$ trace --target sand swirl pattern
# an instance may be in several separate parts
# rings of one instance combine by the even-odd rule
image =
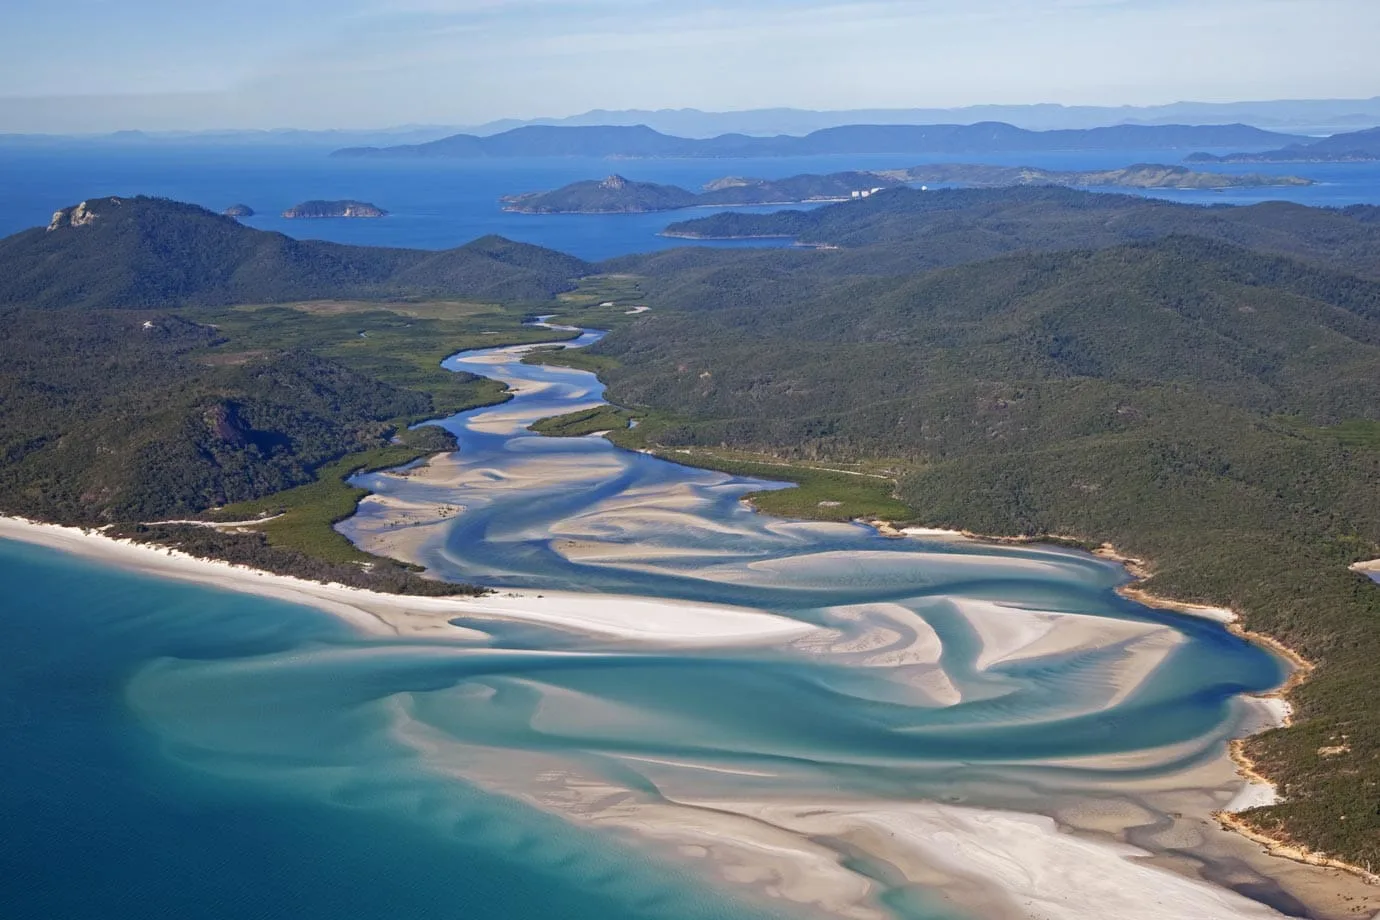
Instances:
[[[361,477],[373,494],[340,529],[363,547],[500,589],[455,615],[453,602],[411,601],[379,616],[372,634],[271,655],[210,662],[166,660],[144,669],[129,687],[130,702],[182,761],[360,808],[400,809],[446,833],[465,832],[555,863],[570,857],[521,847],[523,818],[493,816],[517,805],[714,880],[756,909],[843,917],[1266,918],[1302,908],[1205,817],[1242,789],[1222,755],[1227,740],[1261,724],[1266,712],[1247,695],[1271,690],[1284,676],[1279,662],[1210,621],[1146,608],[1117,596],[1122,570],[1085,554],[1044,547],[997,547],[943,536],[884,537],[868,526],[779,521],[750,511],[740,496],[769,484],[684,467],[616,448],[601,438],[546,439],[525,430],[534,420],[602,402],[602,388],[590,373],[520,364],[521,348],[461,354],[446,366],[503,379],[517,394],[509,403],[444,420],[462,449],[414,468]]]

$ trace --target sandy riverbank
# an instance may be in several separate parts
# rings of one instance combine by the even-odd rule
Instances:
[[[1289,664],[1290,672],[1285,682],[1274,691],[1254,697],[1265,719],[1249,735],[1292,724],[1293,708],[1288,699],[1290,693],[1305,681],[1315,667],[1313,663],[1275,638],[1243,627],[1239,612],[1225,607],[1186,602],[1157,595],[1139,585],[1152,576],[1151,566],[1145,560],[1129,556],[1110,543],[1103,543],[1092,551],[1094,555],[1123,566],[1134,581],[1117,589],[1120,595],[1145,606],[1202,617],[1224,624],[1231,633],[1268,649]],[[1231,800],[1212,814],[1221,827],[1263,847],[1268,855],[1307,865],[1339,870],[1371,886],[1380,886],[1380,876],[1362,867],[1313,852],[1270,835],[1254,825],[1246,814],[1250,809],[1279,803],[1280,797],[1274,781],[1260,772],[1245,752],[1246,738],[1233,739],[1228,748],[1228,757],[1245,783]],[[1040,543],[1042,538],[990,536],[964,530],[956,531],[933,528],[896,528],[890,522],[868,522],[886,536],[912,535],[1003,544]],[[1380,582],[1380,559],[1354,563],[1348,568]],[[1367,891],[1362,900],[1377,902],[1367,909],[1379,915],[1380,898]],[[1053,538],[1078,543],[1092,542],[1076,536],[1057,535]]]
[[[409,739],[434,755],[439,767],[576,820],[666,845],[669,855],[701,861],[725,882],[855,920],[881,920],[875,884],[848,865],[855,853],[884,864],[915,884],[936,887],[957,902],[993,917],[1074,920],[1109,915],[1156,920],[1168,916],[1209,916],[1240,920],[1278,916],[1248,899],[1195,879],[1196,866],[1145,855],[1160,850],[1119,843],[1138,826],[1151,826],[1177,813],[1201,817],[1172,819],[1198,842],[1176,848],[1213,860],[1236,860],[1264,878],[1277,876],[1246,838],[1220,831],[1206,817],[1213,808],[1228,806],[1236,790],[1224,758],[1208,774],[1175,776],[1115,811],[1078,819],[1080,805],[1065,801],[1069,814],[1050,818],[1021,812],[1057,808],[1032,799],[1011,812],[914,801],[817,798],[724,797],[701,778],[707,774],[737,775],[713,764],[630,762],[666,795],[661,801],[639,801],[635,789],[610,783],[606,775],[578,776],[565,758],[527,764],[521,752],[463,750],[440,737]],[[40,544],[132,570],[305,604],[336,614],[374,636],[423,638],[473,646],[486,643],[485,621],[523,621],[609,642],[673,648],[757,644],[877,658],[872,664],[916,667],[939,705],[957,703],[955,691],[940,680],[937,637],[921,633],[896,610],[858,610],[871,626],[893,620],[898,632],[916,633],[902,645],[840,647],[840,633],[753,610],[639,598],[555,593],[505,593],[474,599],[394,596],[279,576],[64,527],[0,517],[0,537]],[[1107,622],[1084,617],[1024,619],[978,613],[987,663],[1114,641],[1141,642],[1138,630],[1111,636]],[[1334,891],[1358,896],[1342,882],[1286,872],[1290,890],[1315,894],[1319,904]],[[1138,686],[1146,675],[1140,665],[1116,674],[1123,690]],[[1092,884],[1096,876],[1096,898],[1066,896]],[[1122,803],[1127,789],[1110,796]]]

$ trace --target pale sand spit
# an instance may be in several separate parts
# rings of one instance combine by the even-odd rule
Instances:
[[[453,625],[452,620],[484,619],[526,622],[620,640],[658,645],[722,645],[788,641],[807,634],[816,628],[789,618],[753,610],[706,604],[693,604],[634,597],[553,592],[510,592],[475,598],[439,598],[392,595],[273,574],[123,540],[112,539],[94,532],[0,516],[0,538],[39,544],[138,571],[304,604],[337,614],[364,631],[377,635],[410,635],[467,640],[485,638],[481,632]]]

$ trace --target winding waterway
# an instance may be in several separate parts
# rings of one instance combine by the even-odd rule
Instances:
[[[408,717],[454,758],[451,768],[559,814],[671,843],[721,876],[842,915],[875,916],[879,906],[911,917],[946,908],[997,916],[1038,883],[984,879],[1009,859],[1055,875],[1080,858],[1049,825],[1022,827],[1019,814],[1049,815],[1102,839],[1127,838],[1292,913],[1303,908],[1247,866],[1213,853],[1201,828],[1186,828],[1170,815],[1225,806],[1240,784],[1223,767],[1224,742],[1258,724],[1260,714],[1243,696],[1276,687],[1283,673],[1274,657],[1207,620],[1146,608],[1114,592],[1128,578],[1120,567],[1081,553],[1046,547],[1001,547],[942,536],[886,538],[869,526],[786,521],[755,513],[740,498],[772,484],[682,466],[615,447],[603,438],[549,439],[527,430],[535,420],[603,403],[602,385],[589,372],[522,364],[523,347],[462,353],[444,366],[502,380],[516,394],[510,402],[445,419],[461,449],[414,470],[360,477],[372,495],[340,529],[363,547],[420,563],[436,574],[505,588],[598,592],[615,608],[627,596],[748,609],[799,625],[799,631],[750,642],[639,644],[624,636],[497,620],[478,625],[511,654],[460,658],[453,686],[415,698]],[[1219,892],[1184,888],[1177,910],[1210,909],[1220,916],[1272,915],[1245,901],[1207,905]],[[1097,915],[1135,916],[1129,897],[1098,903],[1076,868],[1063,883]],[[1049,903],[1049,915],[1082,916],[1069,904]],[[919,838],[890,849],[879,837]],[[591,345],[601,334],[584,332],[572,347]]]
[[[1207,817],[1242,791],[1224,752],[1228,740],[1262,724],[1265,706],[1250,697],[1280,684],[1281,663],[1212,621],[1147,608],[1118,596],[1124,570],[1090,555],[1055,548],[994,546],[932,534],[888,539],[867,526],[786,521],[752,512],[741,496],[772,484],[676,465],[593,438],[549,439],[526,430],[531,421],[601,403],[600,383],[588,372],[521,364],[524,347],[462,353],[445,365],[507,382],[514,399],[437,422],[457,434],[460,450],[409,468],[360,478],[374,493],[340,529],[362,546],[500,589],[482,601],[398,600],[372,633],[300,605],[111,570],[35,548],[0,544],[10,642],[0,649],[0,704],[11,754],[0,799],[10,832],[0,842],[1,904],[11,916],[213,917],[506,919],[549,915],[578,920],[683,920],[848,917],[862,920],[1260,918],[1309,914],[1286,877]]]

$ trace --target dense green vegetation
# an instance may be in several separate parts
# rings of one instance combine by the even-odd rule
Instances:
[[[13,266],[9,296],[36,284],[33,297],[0,312],[6,331],[0,347],[0,510],[63,523],[108,525],[215,556],[314,577],[365,579],[385,590],[432,591],[393,563],[360,553],[331,527],[352,512],[361,494],[343,481],[352,471],[396,465],[453,445],[440,429],[407,430],[408,423],[506,399],[500,383],[442,369],[442,358],[466,348],[566,339],[569,333],[523,326],[528,309],[465,301],[314,300],[300,303],[209,306],[221,299],[315,285],[319,251],[273,235],[250,230],[198,208],[150,199],[107,200],[62,213],[54,231],[33,230],[0,242],[0,261]],[[472,244],[462,262],[482,259],[502,275],[552,278],[536,287],[543,295],[575,286],[572,278],[555,283],[558,270],[582,271],[582,262],[542,250],[491,239]],[[220,520],[282,514],[247,533],[181,525],[139,529],[150,522],[198,517],[227,505]],[[402,253],[341,247],[357,266]],[[462,273],[453,279],[461,292],[473,276]],[[376,291],[343,284],[364,298]],[[290,278],[300,268],[306,282]]]
[[[598,267],[496,238],[432,254],[296,243],[190,207],[143,199],[98,201],[0,245],[0,510],[68,523],[115,524],[117,532],[280,572],[409,592],[457,591],[354,549],[331,528],[359,501],[350,472],[405,462],[448,445],[437,430],[407,431],[407,423],[504,398],[498,385],[440,369],[441,357],[463,348],[560,340],[571,333],[523,326],[534,314],[613,331],[593,350],[537,349],[528,360],[597,370],[618,406],[542,423],[554,435],[610,429],[613,440],[680,461],[801,484],[753,496],[761,508],[802,517],[876,517],[1008,535],[1072,534],[1152,560],[1152,591],[1240,610],[1247,626],[1281,639],[1319,665],[1295,696],[1297,724],[1253,738],[1246,748],[1287,795],[1284,803],[1250,812],[1250,821],[1282,837],[1356,862],[1380,864],[1380,716],[1368,693],[1380,674],[1380,589],[1346,567],[1380,551],[1380,224],[1366,207],[1333,211],[1280,204],[1209,209],[1053,188],[922,193],[899,189],[815,212],[725,216],[734,228],[785,231],[831,250],[679,250],[619,259]],[[242,528],[148,522],[208,515],[221,506],[220,520],[282,514]],[[519,292],[509,307],[491,306],[499,291]]]
[[[804,254],[779,251],[757,254],[753,263],[741,263],[734,253],[702,254],[701,259],[709,266],[752,266],[745,276],[779,267],[797,275],[802,271],[832,279],[844,274],[899,275],[1021,252],[1098,248],[1184,235],[1214,239],[1267,252],[1303,258],[1356,274],[1380,278],[1380,226],[1359,219],[1359,214],[1277,202],[1244,207],[1202,207],[1131,196],[1053,188],[915,190],[898,187],[864,199],[809,211],[782,211],[769,214],[725,213],[670,225],[667,234],[709,238],[789,236],[807,244],[840,248],[826,259],[799,259]],[[616,260],[610,268],[642,274],[670,274],[657,266],[688,257],[674,252]],[[681,273],[682,284],[692,279]]]
[[[1193,171],[1181,166],[1138,164],[1122,168],[1086,171],[1057,171],[1049,169],[958,163],[864,172],[855,171],[826,174],[804,174],[781,179],[727,177],[709,182],[700,193],[669,185],[632,181],[616,175],[607,178],[577,182],[552,191],[526,193],[502,198],[506,210],[524,213],[636,213],[675,210],[693,207],[755,205],[825,201],[865,197],[879,189],[894,188],[907,183],[927,183],[985,187],[1044,186],[1214,189],[1232,187],[1291,186],[1311,185],[1313,181],[1292,176],[1244,175]],[[697,235],[682,228],[669,235]]]
[[[218,521],[238,522],[266,518],[265,522],[252,528],[265,536],[270,547],[293,551],[330,563],[371,563],[379,559],[359,550],[347,539],[333,529],[333,525],[353,514],[360,500],[369,493],[346,482],[354,474],[401,466],[432,453],[455,448],[454,438],[416,441],[424,446],[411,446],[406,443],[381,447],[350,455],[316,470],[313,482],[261,498],[219,508],[211,517]],[[428,429],[445,435],[441,429]]]
[[[454,444],[439,428],[405,429],[407,423],[505,399],[501,384],[443,370],[438,363],[447,353],[496,341],[478,330],[495,325],[508,340],[531,341],[542,333],[520,328],[521,312],[484,311],[452,319],[411,317],[360,304],[366,310],[324,313],[317,305],[189,311],[179,315],[133,311],[15,310],[3,317],[11,334],[0,340],[0,456],[0,510],[65,523],[130,525],[197,516],[224,505],[219,520],[245,520],[264,514],[283,514],[251,533],[222,533],[203,527],[158,527],[130,532],[194,552],[308,577],[373,584],[383,590],[431,591],[391,563],[360,552],[332,529],[365,494],[342,481],[354,471],[402,464]]]
[[[569,288],[571,279],[588,271],[580,259],[492,236],[443,252],[362,247],[302,240],[245,227],[233,219],[189,204],[140,197],[95,199],[58,213],[50,229],[37,228],[0,240],[0,306],[149,308],[338,298],[379,300],[454,297],[491,301],[542,299]]]
[[[635,213],[674,210],[700,206],[753,205],[846,199],[858,192],[868,192],[879,187],[893,187],[905,181],[902,177],[871,172],[844,172],[825,175],[804,174],[777,180],[731,177],[714,180],[697,193],[676,186],[632,181],[616,175],[604,179],[577,182],[552,191],[528,193],[503,198],[505,209],[525,213]]]
[[[1247,751],[1280,783],[1288,802],[1249,813],[1253,823],[1307,846],[1358,861],[1380,862],[1380,717],[1363,689],[1375,680],[1380,636],[1380,589],[1346,567],[1380,550],[1380,283],[1207,239],[1172,236],[1126,247],[1027,254],[887,277],[833,270],[871,257],[893,266],[890,242],[857,245],[855,262],[834,253],[679,252],[618,260],[621,272],[640,267],[652,313],[592,348],[614,403],[667,422],[616,434],[654,442],[659,453],[738,471],[733,458],[757,455],[795,466],[833,467],[867,460],[894,471],[897,502],[925,524],[1007,535],[1075,534],[1153,561],[1151,591],[1239,609],[1247,627],[1275,636],[1320,665],[1295,696],[1298,724],[1251,739]],[[1348,216],[1312,212],[1276,229],[1303,240],[1319,225],[1347,229]],[[1122,215],[1100,198],[1082,205],[1108,218]],[[819,517],[803,494],[788,511]],[[1235,226],[1260,226],[1259,213],[1232,218]],[[1221,227],[1216,209],[1201,213],[1206,227]],[[905,217],[886,217],[903,238]]]
[[[790,518],[841,521],[862,520],[904,523],[916,517],[916,510],[895,496],[896,482],[892,476],[882,473],[816,467],[804,461],[785,462],[740,451],[720,449],[652,447],[653,454],[674,462],[717,470],[734,475],[794,483],[792,488],[762,490],[749,493],[743,498],[762,512]],[[619,444],[647,443],[648,432],[634,438],[614,437]]]
[[[121,310],[14,310],[3,316],[9,334],[0,340],[0,457],[0,508],[48,519],[78,524],[188,517],[212,507],[259,497],[310,482],[317,467],[343,456],[387,445],[391,435],[409,423],[505,399],[502,385],[440,368],[442,358],[464,348],[555,339],[569,334],[522,327],[523,311],[468,305],[433,305],[436,316],[417,306],[402,314],[371,304],[317,304],[190,310],[176,314]]]
[[[693,206],[698,198],[695,194],[675,186],[646,182],[634,182],[616,174],[601,180],[589,180],[573,183],[556,190],[520,194],[502,198],[505,210],[523,213],[633,213],[671,210]]]
[[[370,203],[353,200],[322,200],[316,199],[303,202],[284,211],[282,216],[291,219],[352,218],[378,218],[386,216],[388,212]]]
[[[123,524],[111,528],[107,534],[176,549],[198,557],[221,560],[283,575],[389,593],[428,596],[470,596],[483,593],[484,589],[471,585],[439,581],[422,577],[394,561],[372,557],[365,563],[328,561],[309,553],[272,544],[264,534],[255,530],[221,529],[188,524],[165,525]]]
[[[580,437],[599,432],[627,429],[635,416],[631,413],[613,406],[605,405],[596,408],[578,411],[541,420],[530,426],[532,430],[545,435],[561,437]]]

